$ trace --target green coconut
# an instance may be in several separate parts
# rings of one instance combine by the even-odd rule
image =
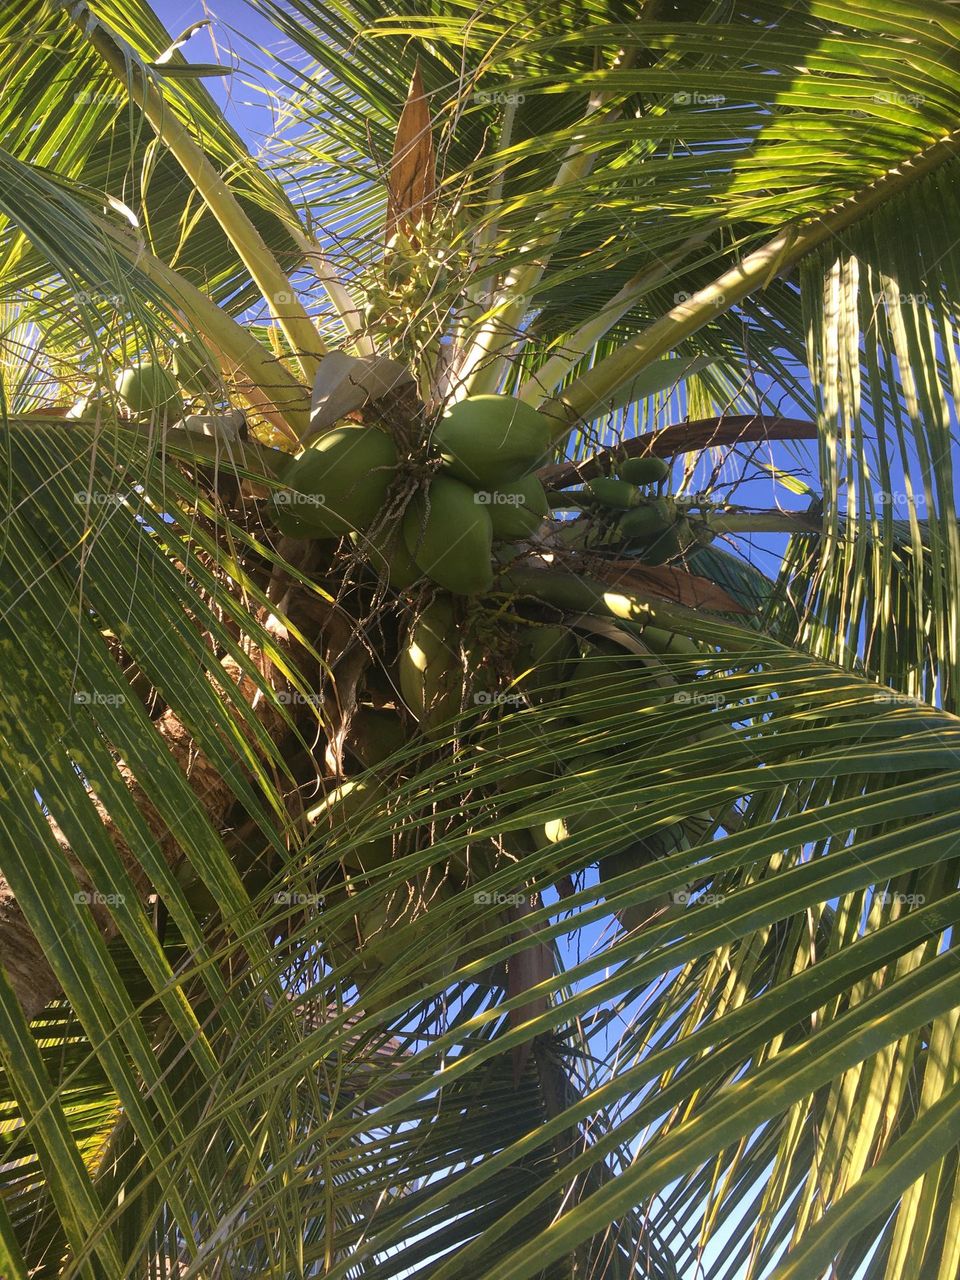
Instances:
[[[355,547],[372,565],[380,577],[386,577],[390,586],[398,590],[403,590],[422,577],[422,573],[410,555],[400,530],[395,528],[388,532],[387,536],[381,535],[372,538],[353,531],[349,536]]]
[[[652,625],[647,625],[643,630],[642,635],[643,643],[655,653],[682,655],[697,655],[702,651],[697,643],[690,638]]]
[[[346,742],[347,749],[364,768],[374,769],[385,760],[402,749],[406,741],[403,724],[398,714],[392,710],[361,706],[354,712]]]
[[[563,690],[562,686],[569,677],[578,652],[576,638],[568,628],[555,625],[531,627],[524,633],[518,651],[517,666],[520,671],[530,669],[528,674],[521,676],[519,684],[534,701],[560,696]]]
[[[500,540],[510,540],[527,537],[537,530],[542,520],[549,514],[549,506],[544,489],[537,477],[532,475],[523,478],[489,495],[489,510],[494,538]]]
[[[617,800],[610,797],[573,809],[566,815],[529,828],[535,845],[539,852],[565,840],[581,838],[596,832],[596,837],[605,854],[613,853],[630,845],[637,837],[636,806],[631,803]],[[583,781],[572,783],[571,798],[577,796],[582,801],[585,796]]]
[[[271,495],[269,505],[269,513],[272,523],[284,534],[291,537],[311,538],[316,536],[313,526],[302,519],[298,513],[299,504],[290,490],[274,490]],[[296,457],[278,450],[273,450],[270,461],[275,478],[284,483],[297,462]]]
[[[570,834],[566,818],[550,819],[544,823],[539,823],[529,828],[528,831],[536,851],[540,852],[568,838]]]
[[[397,965],[419,970],[429,951],[424,947],[436,925],[436,912],[454,891],[441,883],[425,889],[415,881],[409,886],[405,884],[393,889],[387,898],[364,907],[357,915],[366,963],[377,962],[385,968]],[[422,986],[437,982],[448,976],[453,970],[459,945],[459,938],[454,933],[449,951],[431,964],[417,979],[384,997],[385,1003],[391,1003],[403,994],[414,996]],[[445,921],[443,926],[446,934],[450,934],[450,921]]]
[[[297,538],[313,538],[317,536],[314,527],[297,514],[298,508],[286,500],[292,495],[282,492],[271,496],[270,505],[270,516],[273,523],[280,532],[287,536]]]
[[[673,498],[659,498],[628,511],[620,518],[618,525],[620,533],[626,538],[643,540],[655,538],[672,526],[676,518],[676,508]]]
[[[606,855],[599,860],[598,870],[601,881],[608,881],[627,873],[640,870],[653,862],[670,855],[687,846],[683,824],[678,822],[659,830],[638,835],[634,829],[629,842],[616,852]]]
[[[420,495],[408,507],[403,520],[403,535],[409,552],[420,569],[441,586],[456,594],[469,595],[488,590],[493,583],[492,550],[493,530],[488,506],[478,501],[475,492],[467,485],[449,476],[437,475],[430,484],[426,500]]]
[[[374,809],[383,802],[386,792],[378,783],[369,781],[349,781],[329,792],[321,803],[307,812],[312,825],[328,831],[336,843],[336,848],[345,866],[363,871],[385,864],[393,857],[393,839],[389,834],[370,841],[360,841],[352,834],[358,830],[365,814]]]
[[[636,486],[624,480],[606,476],[602,476],[588,482],[585,486],[586,493],[602,505],[613,509],[622,510],[638,506],[642,500],[642,496]]]
[[[145,360],[138,364],[122,370],[116,381],[116,391],[130,410],[137,414],[162,416],[169,423],[183,418],[184,408],[176,383],[169,372],[155,361]]]
[[[408,708],[423,728],[429,728],[456,715],[461,709],[464,681],[458,630],[452,602],[439,596],[415,620],[409,630],[399,656],[398,669],[400,688]]]
[[[397,449],[388,435],[375,427],[345,424],[329,430],[310,445],[287,472],[285,479],[291,491],[289,504],[297,518],[312,529],[315,537],[337,536],[368,527],[382,511],[397,465]]]
[[[623,480],[635,485],[646,485],[663,482],[669,474],[670,469],[667,463],[661,458],[651,455],[627,459],[617,467],[617,475]]]
[[[476,487],[492,492],[499,490],[526,475],[543,460],[551,445],[551,429],[549,421],[529,405],[513,397],[498,395],[481,395],[468,398],[453,405],[436,428],[434,442],[448,470],[456,477]]]
[[[567,693],[581,695],[593,694],[600,698],[609,699],[625,681],[630,681],[630,689],[635,691],[637,676],[644,671],[642,660],[635,655],[619,650],[612,643],[609,647],[590,645],[585,655],[574,667],[567,686]],[[569,714],[580,723],[588,725],[603,722],[617,714],[626,704],[622,700],[602,707],[595,707],[586,702],[571,708]]]
[[[175,344],[173,354],[173,372],[180,385],[193,395],[217,394],[221,391],[222,383],[218,367],[200,340],[191,335],[180,340]]]
[[[665,564],[679,557],[696,541],[695,536],[688,520],[682,518],[648,541],[638,543],[636,549],[641,560],[645,563],[653,565]]]

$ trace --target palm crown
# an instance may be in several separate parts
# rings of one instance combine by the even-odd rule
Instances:
[[[0,1097],[5,1111],[0,1276],[655,1277],[955,1277],[959,1263],[956,776],[960,559],[954,499],[960,30],[953,4],[590,3],[452,5],[250,0],[283,44],[261,71],[276,127],[254,156],[203,82],[256,71],[256,62],[203,63],[138,0],[42,5],[10,0],[0,21],[0,238],[3,302],[2,837],[0,844]]]

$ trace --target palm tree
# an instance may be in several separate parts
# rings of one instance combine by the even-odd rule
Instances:
[[[956,956],[960,558],[953,469],[960,313],[960,23],[948,0],[850,2],[408,3],[398,16],[367,0],[249,0],[281,41],[276,59],[197,61],[197,28],[171,33],[141,0],[7,0],[0,22],[0,246],[4,511],[0,618],[0,1040],[3,1122],[0,1270],[2,1277],[390,1277],[953,1280],[960,1267],[960,1066]],[[251,150],[204,83],[254,76],[272,109],[270,134]]]

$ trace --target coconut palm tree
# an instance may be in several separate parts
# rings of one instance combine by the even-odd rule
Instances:
[[[0,1275],[6,1278],[327,1277],[953,1280],[960,1267],[957,807],[960,791],[960,562],[954,472],[960,309],[960,22],[949,0],[490,3],[249,0],[251,18],[273,29],[272,59],[215,26],[215,62],[203,61],[203,22],[178,34],[140,0],[7,0],[0,18],[0,245],[4,515],[0,577],[0,1097],[3,1109]],[[208,84],[261,92],[265,136],[241,138]]]

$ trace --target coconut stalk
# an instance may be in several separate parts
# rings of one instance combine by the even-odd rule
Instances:
[[[496,391],[500,385],[505,359],[505,349],[513,340],[513,335],[527,308],[527,297],[541,280],[550,260],[549,248],[559,240],[561,232],[557,231],[538,247],[536,262],[510,270],[493,303],[494,313],[483,325],[469,346],[457,372],[454,399]],[[593,167],[594,157],[579,145],[573,145],[564,158],[551,185],[551,191],[561,190],[584,179]],[[592,93],[584,117],[588,121],[606,108],[607,119],[617,119],[620,108],[608,108],[609,93]],[[614,62],[614,67],[629,67],[635,58],[635,51],[620,52]],[[536,222],[543,221],[539,214]]]
[[[500,582],[516,595],[529,596],[569,613],[581,613],[627,622],[649,624],[667,631],[699,636],[721,648],[737,652],[757,645],[757,633],[708,616],[695,610],[669,603],[640,591],[636,587],[604,582],[598,579],[545,565],[542,569],[518,565],[501,574]]]

